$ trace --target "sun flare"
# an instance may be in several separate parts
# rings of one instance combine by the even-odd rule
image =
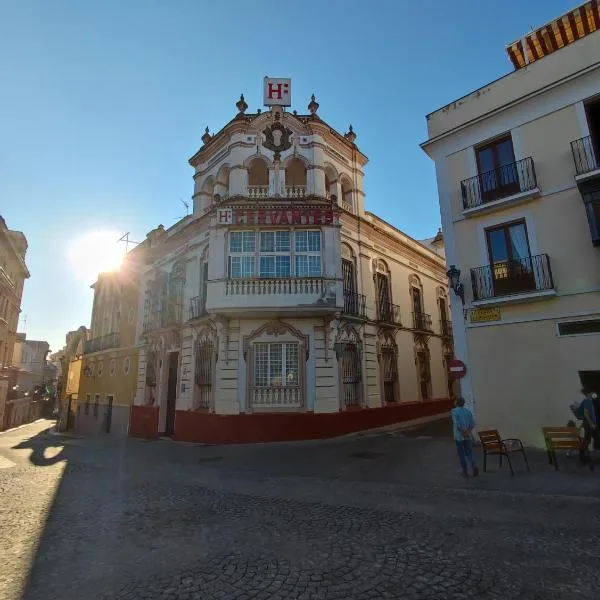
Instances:
[[[68,253],[71,264],[77,276],[86,281],[94,281],[100,272],[113,271],[120,267],[125,251],[124,244],[117,242],[121,234],[113,231],[95,231],[83,235],[77,238],[71,243]]]

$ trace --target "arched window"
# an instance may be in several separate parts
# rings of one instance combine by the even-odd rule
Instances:
[[[383,260],[379,259],[375,261],[374,270],[374,280],[376,301],[377,321],[388,323],[393,323],[395,318],[395,312],[392,304],[390,275],[388,266]]]
[[[327,165],[325,169],[325,190],[326,198],[330,198],[333,196],[337,196],[337,174],[335,170],[331,165]]]
[[[303,161],[298,158],[293,158],[287,163],[285,176],[286,184],[286,195],[289,197],[304,197],[306,193],[307,176],[306,167]]]
[[[431,315],[424,313],[423,286],[418,276],[414,274],[409,276],[409,286],[413,317],[413,328],[418,331],[431,331],[432,328]]]
[[[214,187],[214,195],[218,195],[222,198],[228,196],[229,186],[229,181],[230,171],[228,165],[223,165],[219,170],[216,177]]]
[[[379,345],[379,354],[382,394],[383,402],[388,403],[397,402],[399,389],[398,382],[398,358],[397,345],[392,334],[388,332],[380,336]]]
[[[350,325],[346,325],[340,330],[339,337],[335,344],[337,357],[339,365],[341,395],[342,397],[342,408],[347,408],[351,406],[362,406],[362,375],[361,342],[360,337],[356,330]]]
[[[431,380],[430,357],[430,353],[426,343],[421,341],[416,344],[415,351],[415,360],[419,385],[419,389],[421,400],[431,400]]]
[[[341,204],[343,208],[351,212],[354,212],[354,208],[352,188],[352,184],[350,180],[347,176],[343,175],[340,180],[341,188]]]
[[[269,183],[269,172],[267,164],[262,158],[254,158],[250,164],[248,171],[248,183],[250,190],[258,191],[255,189],[258,188],[265,191],[265,196],[267,195]],[[251,191],[250,195],[253,195]]]

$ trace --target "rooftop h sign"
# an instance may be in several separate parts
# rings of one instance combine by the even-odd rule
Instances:
[[[273,78],[265,77],[263,94],[265,106],[291,106],[291,78]]]

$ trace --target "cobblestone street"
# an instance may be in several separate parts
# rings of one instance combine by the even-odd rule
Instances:
[[[338,599],[391,598],[427,599],[480,598],[570,599],[597,598],[600,587],[600,473],[579,469],[572,459],[564,458],[557,474],[546,464],[544,453],[530,453],[533,473],[525,474],[518,463],[515,477],[495,467],[478,479],[462,481],[445,427],[431,426],[420,432],[382,433],[316,442],[225,447],[176,444],[166,441],[86,439],[49,435],[50,422],[40,422],[0,435],[0,551],[3,557],[0,578],[0,597],[9,600],[94,599],[113,600],[156,599]]]

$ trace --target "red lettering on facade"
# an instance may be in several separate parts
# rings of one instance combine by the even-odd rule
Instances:
[[[325,210],[323,214],[323,224],[326,225],[332,225],[334,221],[333,212],[332,210]]]
[[[279,222],[279,224],[289,224],[288,213],[288,211],[282,211],[280,215]]]
[[[257,221],[259,225],[264,225],[266,222],[266,215],[264,210],[259,210],[258,213],[258,217]]]
[[[293,210],[291,213],[291,220],[292,224],[301,224],[302,222],[302,217],[301,212],[297,210]]]
[[[271,211],[269,212],[270,218],[270,224],[273,225],[277,224],[278,222],[278,212],[276,211]]]

